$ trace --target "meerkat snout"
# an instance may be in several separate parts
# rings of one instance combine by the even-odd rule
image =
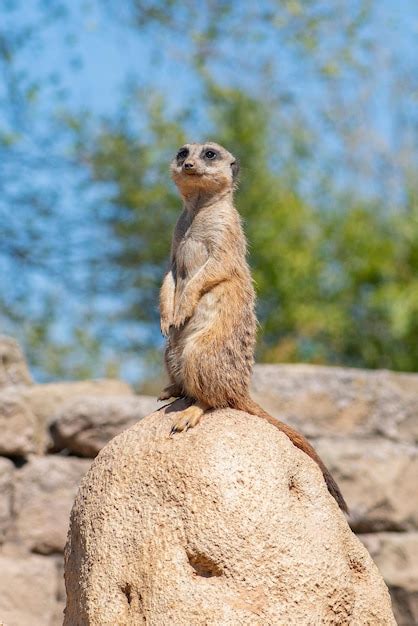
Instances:
[[[188,161],[186,161],[183,166],[183,167],[185,170],[189,170],[194,169],[195,165],[194,162]]]

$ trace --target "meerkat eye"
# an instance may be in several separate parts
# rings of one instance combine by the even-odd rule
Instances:
[[[188,155],[189,153],[188,149],[181,149],[177,154],[177,159],[185,159]]]
[[[215,151],[211,150],[207,150],[204,155],[205,157],[206,158],[212,160],[217,156],[217,153]]]

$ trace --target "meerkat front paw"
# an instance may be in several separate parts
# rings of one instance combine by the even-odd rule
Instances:
[[[195,304],[193,300],[187,299],[183,297],[175,308],[172,324],[176,329],[180,328],[193,314],[195,308]]]
[[[171,436],[178,432],[186,431],[196,426],[200,422],[201,418],[204,413],[208,408],[208,406],[202,403],[198,402],[192,405],[180,413],[173,423],[170,433],[170,437]]]
[[[188,316],[186,316],[178,314],[178,315],[175,316],[174,319],[172,326],[177,330],[181,328],[187,320]]]
[[[187,319],[191,317],[191,312],[190,314],[182,308],[178,308],[174,315],[172,326],[176,329],[178,329],[182,327],[187,320]]]

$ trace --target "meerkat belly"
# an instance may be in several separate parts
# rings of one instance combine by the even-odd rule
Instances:
[[[256,327],[256,322],[253,309],[253,302],[251,298],[237,298],[237,288],[232,281],[226,281],[205,294],[198,303],[192,319],[184,326],[179,337],[178,352],[180,359],[181,376],[185,390],[191,396],[204,401],[210,399],[217,406],[227,406],[232,397],[237,393],[243,394],[249,383],[253,361]]]
[[[216,289],[203,295],[196,308],[192,318],[180,329],[171,331],[172,344],[176,354],[179,364],[183,365],[193,352],[199,342],[206,341],[204,337],[212,336],[213,332],[219,327],[219,297],[216,293]]]
[[[216,325],[218,312],[217,304],[219,299],[213,291],[204,294],[197,306],[193,316],[182,328],[178,329],[171,328],[169,338],[168,350],[166,355],[170,365],[170,369],[175,379],[185,387],[185,372],[193,354],[196,354],[199,344],[206,340],[203,338],[211,335],[210,330]]]
[[[219,287],[217,287],[202,296],[195,309],[193,316],[179,329],[170,328],[170,341],[171,351],[175,360],[180,368],[190,352],[194,350],[197,342],[205,335],[212,334],[211,329],[215,330],[219,325],[219,317],[220,313],[219,302],[220,300]],[[177,285],[176,294],[181,295],[184,284],[180,279]]]

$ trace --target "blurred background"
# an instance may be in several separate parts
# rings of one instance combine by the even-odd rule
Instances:
[[[181,203],[169,178],[168,163],[182,141],[211,139],[226,145],[242,162],[241,182],[236,200],[250,242],[249,253],[257,290],[260,325],[257,360],[268,362],[303,362],[418,371],[418,60],[418,4],[404,0],[342,0],[333,4],[324,0],[239,1],[115,0],[3,0],[0,6],[0,330],[21,342],[38,381],[119,375],[144,391],[160,373],[162,345],[158,321],[158,289],[166,265],[172,231]]]

